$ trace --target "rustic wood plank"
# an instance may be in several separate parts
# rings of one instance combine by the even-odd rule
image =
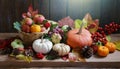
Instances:
[[[2,26],[2,17],[1,19],[2,15],[2,10],[0,10],[0,26]],[[0,0],[0,8],[2,8],[2,0]],[[0,27],[0,31],[2,31],[2,27]]]
[[[57,21],[63,18],[64,17],[66,17],[66,4],[67,0],[50,0],[50,19]]]
[[[5,27],[9,24],[7,24],[8,22],[7,21],[7,17],[6,19],[7,15],[7,10],[8,12],[7,8],[8,6],[4,4],[6,3],[7,4],[8,3],[7,0],[6,1],[6,2],[3,0],[1,0],[1,10],[2,8],[1,13],[1,17],[2,15],[1,20],[2,18],[1,22],[2,20],[1,25],[2,29],[1,27],[1,32],[4,32],[8,30],[8,27]]]
[[[116,22],[118,18],[117,11],[116,10],[120,8],[117,8],[117,6],[118,2],[117,4],[118,0],[101,0],[101,26],[105,26],[104,25],[114,21]]]

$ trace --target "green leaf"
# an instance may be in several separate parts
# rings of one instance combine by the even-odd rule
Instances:
[[[50,20],[47,21],[51,23],[50,31],[53,30],[57,25],[58,27],[58,23],[54,21]]]
[[[15,29],[19,31],[21,31],[21,24],[18,22],[14,22],[13,24]]]
[[[83,19],[82,21],[84,24],[85,29],[88,25],[88,24],[87,20]]]
[[[106,37],[107,41],[109,41],[110,43],[111,39],[110,35],[107,35]]]
[[[82,23],[83,22],[79,19],[76,19],[75,22],[75,28],[78,29],[79,29]]]
[[[25,58],[26,57],[22,54],[20,54],[15,57],[20,60],[24,60]]]
[[[83,21],[83,27],[86,28],[87,26],[87,21],[84,20],[86,19],[80,20],[81,19],[76,19],[75,22],[75,28],[79,29]]]
[[[116,49],[120,51],[120,40],[114,42],[116,46]]]
[[[99,46],[103,46],[102,42],[99,41],[95,43],[97,44],[95,45]]]

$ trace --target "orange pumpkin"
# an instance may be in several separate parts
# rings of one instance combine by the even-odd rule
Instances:
[[[114,52],[116,49],[116,45],[115,44],[111,42],[107,42],[105,45],[109,50],[110,53]]]
[[[88,46],[90,46],[92,43],[91,33],[87,30],[83,28],[81,32],[82,33],[78,33],[79,29],[74,29],[69,31],[67,35],[67,44],[71,46],[73,48],[75,48],[80,47],[80,48],[87,45]]]
[[[109,49],[107,47],[103,46],[99,46],[98,49],[98,55],[104,57],[108,55],[109,53]]]

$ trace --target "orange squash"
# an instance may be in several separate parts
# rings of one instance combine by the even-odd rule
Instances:
[[[98,49],[98,55],[104,57],[106,57],[109,53],[109,49],[107,47],[103,46],[99,46]]]
[[[91,33],[87,30],[83,28],[80,30],[82,30],[81,33],[78,33],[79,29],[74,29],[69,31],[67,35],[67,44],[73,48],[75,48],[80,47],[80,48],[87,45],[88,46],[90,46],[92,43]]]
[[[115,44],[111,42],[107,42],[105,45],[109,50],[110,53],[114,52],[116,49],[116,45]]]

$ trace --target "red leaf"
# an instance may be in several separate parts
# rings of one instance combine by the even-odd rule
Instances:
[[[32,4],[31,4],[28,9],[28,10],[31,14],[33,12],[33,8]]]
[[[32,12],[32,16],[36,16],[34,15],[38,14],[38,10]]]
[[[74,27],[74,20],[69,16],[67,17],[66,17],[58,21],[58,23],[60,27],[66,25],[71,26],[69,27]]]
[[[6,47],[6,41],[4,40],[0,40],[0,49],[2,49]]]

